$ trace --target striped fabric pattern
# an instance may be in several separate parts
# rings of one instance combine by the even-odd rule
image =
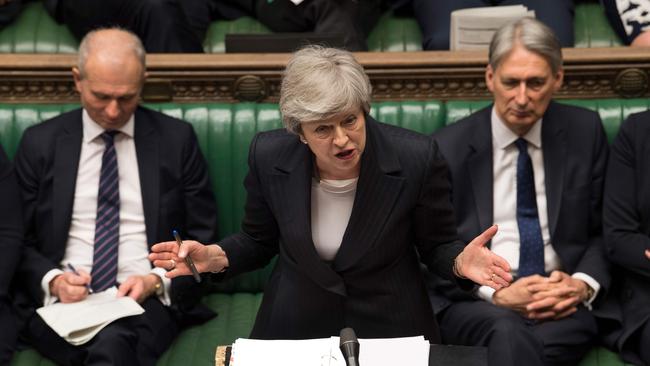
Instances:
[[[94,292],[102,291],[116,284],[118,264],[119,224],[119,208],[120,204],[119,189],[119,178],[116,151],[114,145],[114,138],[118,131],[105,131],[101,136],[105,144],[105,150],[102,157],[102,163],[99,186],[96,222],[91,286]]]

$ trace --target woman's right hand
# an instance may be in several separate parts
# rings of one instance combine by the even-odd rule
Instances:
[[[200,272],[219,272],[228,267],[229,263],[226,254],[219,245],[215,244],[211,245],[204,245],[196,241],[189,241],[184,241],[180,249],[176,241],[170,241],[158,243],[152,246],[151,251],[148,257],[155,267],[159,267],[167,270],[166,277],[173,278],[180,276],[193,274],[188,266],[183,259],[189,255],[192,259],[196,268]]]
[[[485,285],[491,287],[496,290],[506,287],[514,280],[510,272],[511,269],[507,261],[490,250],[487,245],[492,238],[497,232],[497,225],[493,225],[471,241],[457,257],[455,263],[458,274],[475,282],[480,285]]]

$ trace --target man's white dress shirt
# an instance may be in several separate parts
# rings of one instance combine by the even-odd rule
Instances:
[[[41,283],[45,295],[44,304],[50,304],[58,300],[49,293],[49,284],[51,280],[66,269],[68,264],[91,273],[93,261],[95,228],[100,174],[105,144],[100,135],[104,132],[103,128],[93,121],[84,108],[82,117],[83,133],[75,190],[71,221],[65,253],[58,269],[54,269],[46,273]],[[134,115],[119,129],[120,133],[115,136],[114,141],[118,165],[120,205],[119,216],[118,282],[123,282],[130,276],[151,273],[158,275],[163,281],[164,295],[159,298],[166,305],[170,304],[169,291],[171,281],[164,276],[166,270],[159,268],[153,268],[147,257],[149,252],[147,241],[138,165],[134,139]]]
[[[493,222],[498,225],[498,231],[491,243],[491,251],[507,260],[515,276],[518,270],[520,241],[516,215],[517,209],[517,185],[516,179],[518,150],[514,143],[520,137],[508,128],[493,108],[491,119],[493,165]],[[562,270],[560,259],[551,244],[547,206],[544,165],[541,134],[543,120],[539,119],[523,137],[528,143],[528,151],[533,167],[538,213],[544,247],[545,271],[549,273],[555,270]],[[572,277],[582,280],[588,284],[594,291],[594,295],[584,304],[589,306],[598,293],[600,286],[598,282],[590,276],[584,273],[572,273]],[[478,295],[483,299],[491,302],[495,290],[487,286],[481,286],[478,291]]]

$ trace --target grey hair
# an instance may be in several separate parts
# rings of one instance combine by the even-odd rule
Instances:
[[[78,50],[77,67],[82,79],[86,77],[85,66],[89,56],[92,51],[94,43],[94,38],[99,34],[105,31],[110,31],[112,30],[122,32],[126,35],[128,40],[126,46],[130,47],[132,51],[138,60],[142,68],[143,77],[146,69],[146,51],[141,41],[137,35],[126,29],[119,27],[108,27],[106,28],[98,28],[91,31],[86,34],[81,41]]]
[[[360,109],[367,113],[370,111],[370,103],[372,88],[368,77],[361,66],[350,52],[338,49],[311,45],[301,49],[293,54],[287,65],[283,75],[279,104],[284,126],[288,131],[297,134],[301,133],[300,124],[318,121],[326,120],[342,113],[356,112]]]
[[[551,68],[553,74],[557,73],[562,67],[562,56],[560,43],[552,30],[547,26],[538,20],[531,18],[523,18],[507,24],[496,31],[492,38],[489,49],[489,64],[494,71],[503,60],[517,45],[521,45],[525,49],[538,55],[545,59]]]

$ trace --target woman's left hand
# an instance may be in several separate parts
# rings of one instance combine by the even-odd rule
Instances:
[[[469,243],[457,258],[455,263],[458,274],[480,285],[485,285],[493,288],[497,290],[507,286],[512,282],[513,278],[510,272],[510,266],[506,260],[489,250],[486,246],[498,230],[497,225],[493,225]]]
[[[176,241],[171,241],[159,243],[152,246],[151,251],[148,257],[155,267],[166,269],[168,272],[164,275],[169,278],[174,278],[178,276],[191,275],[192,272],[185,261],[186,256],[191,256],[194,264],[198,272],[219,272],[230,265],[226,254],[219,245],[215,244],[208,245],[204,245],[196,241],[186,240],[180,249]]]

